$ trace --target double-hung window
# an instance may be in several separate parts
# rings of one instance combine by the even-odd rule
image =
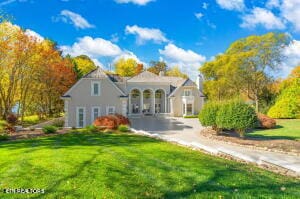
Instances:
[[[107,115],[110,115],[115,114],[115,107],[113,106],[107,106],[106,112],[107,110]]]
[[[184,89],[184,96],[191,96],[192,94],[192,93],[191,89]]]
[[[91,95],[94,96],[100,96],[101,89],[100,86],[100,84],[101,86],[100,81],[92,81],[91,84]]]
[[[77,107],[76,112],[76,125],[78,128],[82,128],[85,127],[86,123],[85,112],[85,107]]]
[[[91,117],[92,122],[96,120],[95,119],[99,117],[100,115],[101,117],[101,108],[99,107],[95,107],[97,106],[93,107],[92,106]]]

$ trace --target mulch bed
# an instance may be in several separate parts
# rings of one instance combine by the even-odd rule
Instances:
[[[33,131],[29,130],[25,130],[17,132],[11,133],[9,136],[9,140],[15,140],[24,139],[28,139],[38,137],[40,137],[45,136],[43,137],[49,136],[61,134],[64,134],[68,132],[70,130],[68,129],[60,129],[62,130],[58,130],[56,133],[50,134],[46,134],[41,130],[35,130]]]
[[[237,133],[230,131],[221,132],[218,136],[215,131],[210,128],[206,128],[201,131],[201,135],[207,138],[218,141],[235,144],[237,145],[260,149],[268,151],[280,152],[295,155],[300,156],[300,142],[298,141],[282,139],[267,139],[248,137],[242,138],[241,139]]]

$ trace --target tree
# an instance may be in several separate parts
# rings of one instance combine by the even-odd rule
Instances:
[[[168,68],[166,63],[162,61],[151,61],[150,64],[150,68],[149,66],[148,71],[153,73],[159,75],[159,74],[161,71],[165,73],[166,73]]]
[[[7,22],[1,22],[0,27],[0,110],[1,117],[5,118],[16,106],[18,115],[20,115],[22,120],[24,115],[42,112],[48,115],[61,112],[63,109],[63,104],[59,97],[75,82],[75,74],[72,69],[72,64],[69,60],[62,57],[54,42],[48,40],[40,41],[33,36],[28,36],[20,27]]]
[[[77,74],[77,79],[81,79],[80,78],[96,68],[97,67],[94,63],[88,56],[84,55],[81,55],[73,58],[72,59],[74,66],[74,70]]]
[[[277,69],[284,59],[282,51],[289,42],[289,37],[285,34],[271,33],[259,36],[251,36],[238,40],[232,44],[229,47],[224,54],[216,56],[215,60],[205,63],[204,65],[200,70],[206,78],[206,82],[204,82],[204,86],[205,92],[210,96],[221,99],[230,97],[232,94],[236,95],[240,92],[248,99],[253,100],[255,103],[256,111],[259,111],[259,105],[264,89],[272,82],[272,78],[268,73]]]
[[[188,75],[183,73],[179,68],[178,66],[174,66],[173,68],[169,69],[166,73],[167,76],[180,77],[184,78],[188,78]]]
[[[138,63],[135,71],[135,75],[137,75],[143,71],[144,69],[144,68],[143,64],[139,63],[139,65]]]
[[[121,76],[132,76],[136,74],[136,69],[138,64],[137,63],[135,59],[129,58],[127,59],[121,58],[114,64],[115,66],[115,72]]]
[[[275,103],[270,109],[268,112],[268,115],[273,118],[299,118],[300,116],[300,65],[293,70],[286,80],[283,81],[280,86],[281,90],[279,95],[276,99]]]

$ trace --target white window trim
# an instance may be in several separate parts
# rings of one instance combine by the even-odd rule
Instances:
[[[101,115],[101,107],[99,106],[92,106],[91,109],[91,122],[92,122],[97,118],[94,118],[94,109],[96,109],[97,107],[98,111],[98,117],[102,116]]]
[[[184,89],[183,96],[192,96],[192,89]],[[186,95],[186,91],[187,91],[191,94],[190,95]]]
[[[82,128],[86,126],[86,108],[84,107],[76,107],[76,127],[78,128]],[[83,126],[81,126],[83,127],[79,126],[79,109],[83,109]]]
[[[91,96],[100,96],[101,94],[101,82],[99,81],[91,81]],[[98,92],[100,92],[96,95],[94,92],[94,84],[98,84]]]
[[[113,110],[114,113],[112,114],[115,114],[115,106],[107,106],[106,109],[106,114],[109,115],[109,109],[112,108],[113,108],[114,112]]]

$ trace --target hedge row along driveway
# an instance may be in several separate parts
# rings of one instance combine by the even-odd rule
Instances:
[[[37,138],[30,140],[23,140],[0,143],[0,188],[45,188],[45,194],[37,195],[7,195],[0,192],[0,198],[24,198],[28,197],[45,198],[59,198],[68,196],[70,198],[204,198],[216,198],[227,197],[244,198],[248,197],[259,198],[300,198],[300,180],[289,178],[251,166],[215,157],[168,143],[145,137],[128,134],[112,134],[70,133],[68,134]]]

